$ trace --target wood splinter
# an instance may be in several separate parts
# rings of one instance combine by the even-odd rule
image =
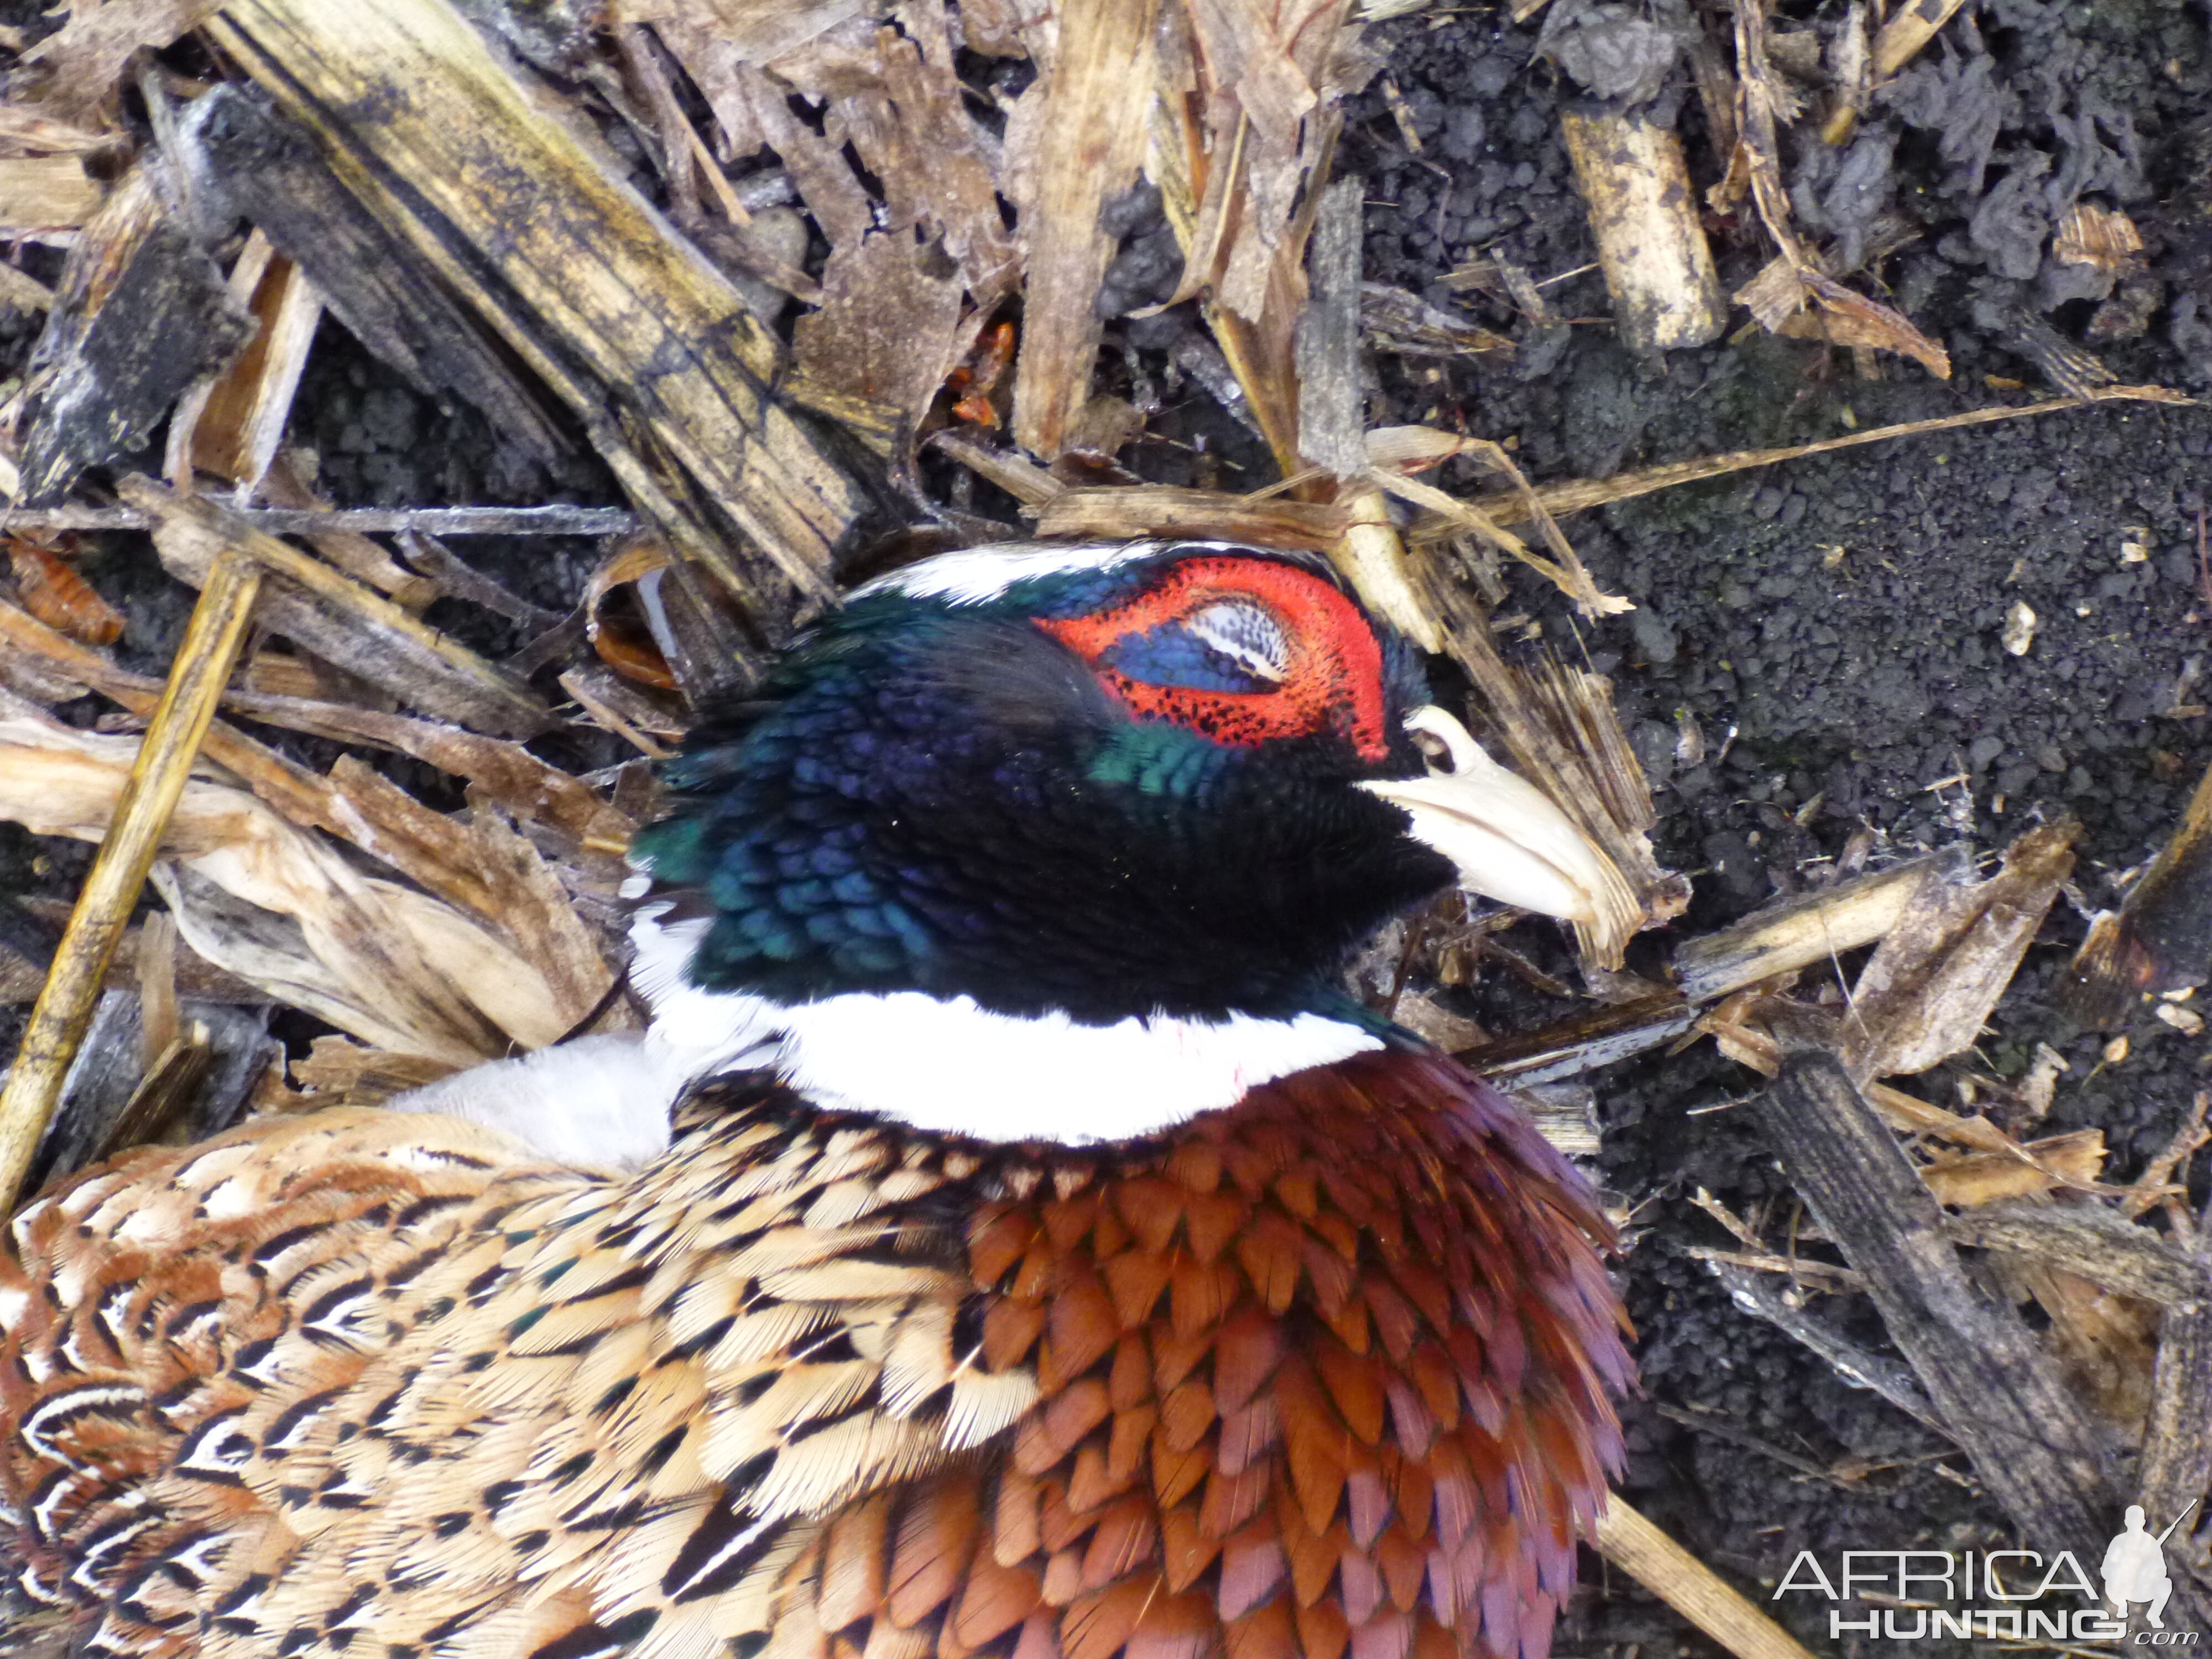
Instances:
[[[1808,1650],[1716,1573],[1616,1493],[1589,1534],[1598,1551],[1739,1659],[1811,1659]]]
[[[1867,1279],[1892,1340],[1913,1366],[1947,1434],[1970,1455],[1980,1481],[2024,1534],[2094,1559],[2116,1510],[2103,1441],[2075,1405],[2056,1366],[2008,1302],[1990,1297],[1969,1277],[1946,1235],[1942,1209],[1886,1126],[1833,1056],[1808,1051],[1787,1060],[1756,1111],[1763,1133],[1821,1229]]]
[[[1638,354],[1708,344],[1721,336],[1729,311],[1696,208],[1679,136],[1639,114],[1588,105],[1563,112],[1563,130],[1579,191],[1587,206],[1620,337]]]

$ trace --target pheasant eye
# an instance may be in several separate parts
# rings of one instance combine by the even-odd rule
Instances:
[[[1036,617],[1036,625],[1081,655],[1115,699],[1138,719],[1172,721],[1225,746],[1252,746],[1334,733],[1349,739],[1362,762],[1380,763],[1389,757],[1392,734],[1382,641],[1351,599],[1320,573],[1273,558],[1224,551],[1215,557],[1183,557],[1127,599],[1081,615]]]
[[[1279,686],[1288,677],[1291,653],[1289,638],[1279,619],[1262,606],[1246,601],[1225,601],[1209,605],[1192,616],[1185,624],[1191,634],[1217,653],[1231,659],[1255,678]]]
[[[1275,692],[1291,678],[1295,642],[1290,631],[1276,614],[1264,605],[1247,599],[1214,597],[1188,613],[1121,634],[1097,656],[1098,665],[1149,686],[1208,693],[1248,696]]]

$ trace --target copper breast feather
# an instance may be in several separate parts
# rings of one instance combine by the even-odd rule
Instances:
[[[628,1182],[544,1167],[506,1138],[450,1120],[350,1111],[251,1127],[189,1152],[146,1152],[85,1176],[17,1218],[18,1261],[0,1261],[0,1541],[22,1608],[73,1632],[82,1653],[204,1659],[335,1652],[388,1659],[735,1655],[763,1659],[1537,1659],[1572,1578],[1575,1524],[1601,1504],[1626,1362],[1597,1252],[1605,1231],[1583,1186],[1498,1096],[1440,1057],[1390,1050],[1282,1079],[1160,1139],[1115,1147],[988,1146],[822,1113],[765,1079],[730,1078],[702,1091],[669,1155]]]

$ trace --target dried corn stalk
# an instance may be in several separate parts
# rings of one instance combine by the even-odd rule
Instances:
[[[1092,304],[1115,247],[1098,222],[1107,199],[1132,183],[1144,158],[1146,109],[1152,97],[1159,0],[1071,0],[1059,8],[1056,44],[1019,116],[1036,145],[1029,169],[1011,192],[1021,211],[1028,252],[1027,322],[1015,382],[1015,436],[1048,459],[1060,454],[1076,411],[1088,397],[1091,366],[1102,331]]]
[[[765,626],[786,620],[798,598],[828,598],[834,556],[869,509],[868,492],[770,387],[783,372],[782,353],[725,276],[635,197],[604,156],[548,112],[463,20],[439,0],[380,0],[374,6],[330,7],[307,0],[236,0],[212,27],[221,42],[312,135],[331,169],[420,258],[454,287],[579,416],[624,485],[681,551],[716,568]],[[811,402],[859,434],[883,437],[883,414],[863,400],[822,390]],[[732,557],[732,532],[750,556]]]
[[[2028,831],[2007,851],[2001,872],[1984,882],[1966,885],[1932,874],[1916,890],[1859,976],[1844,1022],[1840,1054],[1855,1080],[1924,1071],[1973,1044],[2074,865],[2070,844],[2080,826],[2069,821]]]
[[[570,1022],[544,969],[443,902],[362,874],[243,790],[196,775],[174,815],[154,878],[186,944],[204,960],[378,1048],[464,1064],[556,1041]],[[37,833],[96,842],[103,835],[137,746],[135,739],[102,737],[18,716],[0,720],[0,816]]]
[[[0,158],[0,230],[10,234],[71,228],[85,223],[95,215],[107,194],[105,187],[88,175],[82,159],[70,155],[56,156]]]
[[[225,367],[255,332],[252,319],[229,295],[218,270],[167,206],[175,187],[159,157],[145,159],[127,175],[83,230],[66,266],[45,332],[33,355],[21,427],[19,500],[32,505],[58,501],[83,468],[114,460],[143,445],[179,395],[204,375]]]
[[[1580,192],[1588,208],[1620,337],[1632,350],[1645,353],[1711,343],[1725,328],[1726,308],[1708,243],[1698,218],[1680,141],[1676,133],[1637,112],[1570,108],[1562,115],[1562,128]]]

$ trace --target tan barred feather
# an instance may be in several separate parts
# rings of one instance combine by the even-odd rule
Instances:
[[[533,1164],[520,1145],[447,1119],[343,1111],[246,1129],[187,1153],[145,1152],[89,1175],[17,1219],[18,1262],[0,1263],[0,1475],[23,1595],[78,1627],[83,1653],[206,1659],[333,1652],[386,1659],[740,1655],[740,1659],[1536,1659],[1571,1574],[1573,1518],[1598,1504],[1616,1438],[1604,1392],[1625,1370],[1586,1197],[1503,1103],[1448,1062],[1394,1053],[1284,1080],[1161,1141],[1110,1150],[973,1146],[815,1110],[771,1085],[739,1079],[706,1091],[668,1156],[626,1182]]]

